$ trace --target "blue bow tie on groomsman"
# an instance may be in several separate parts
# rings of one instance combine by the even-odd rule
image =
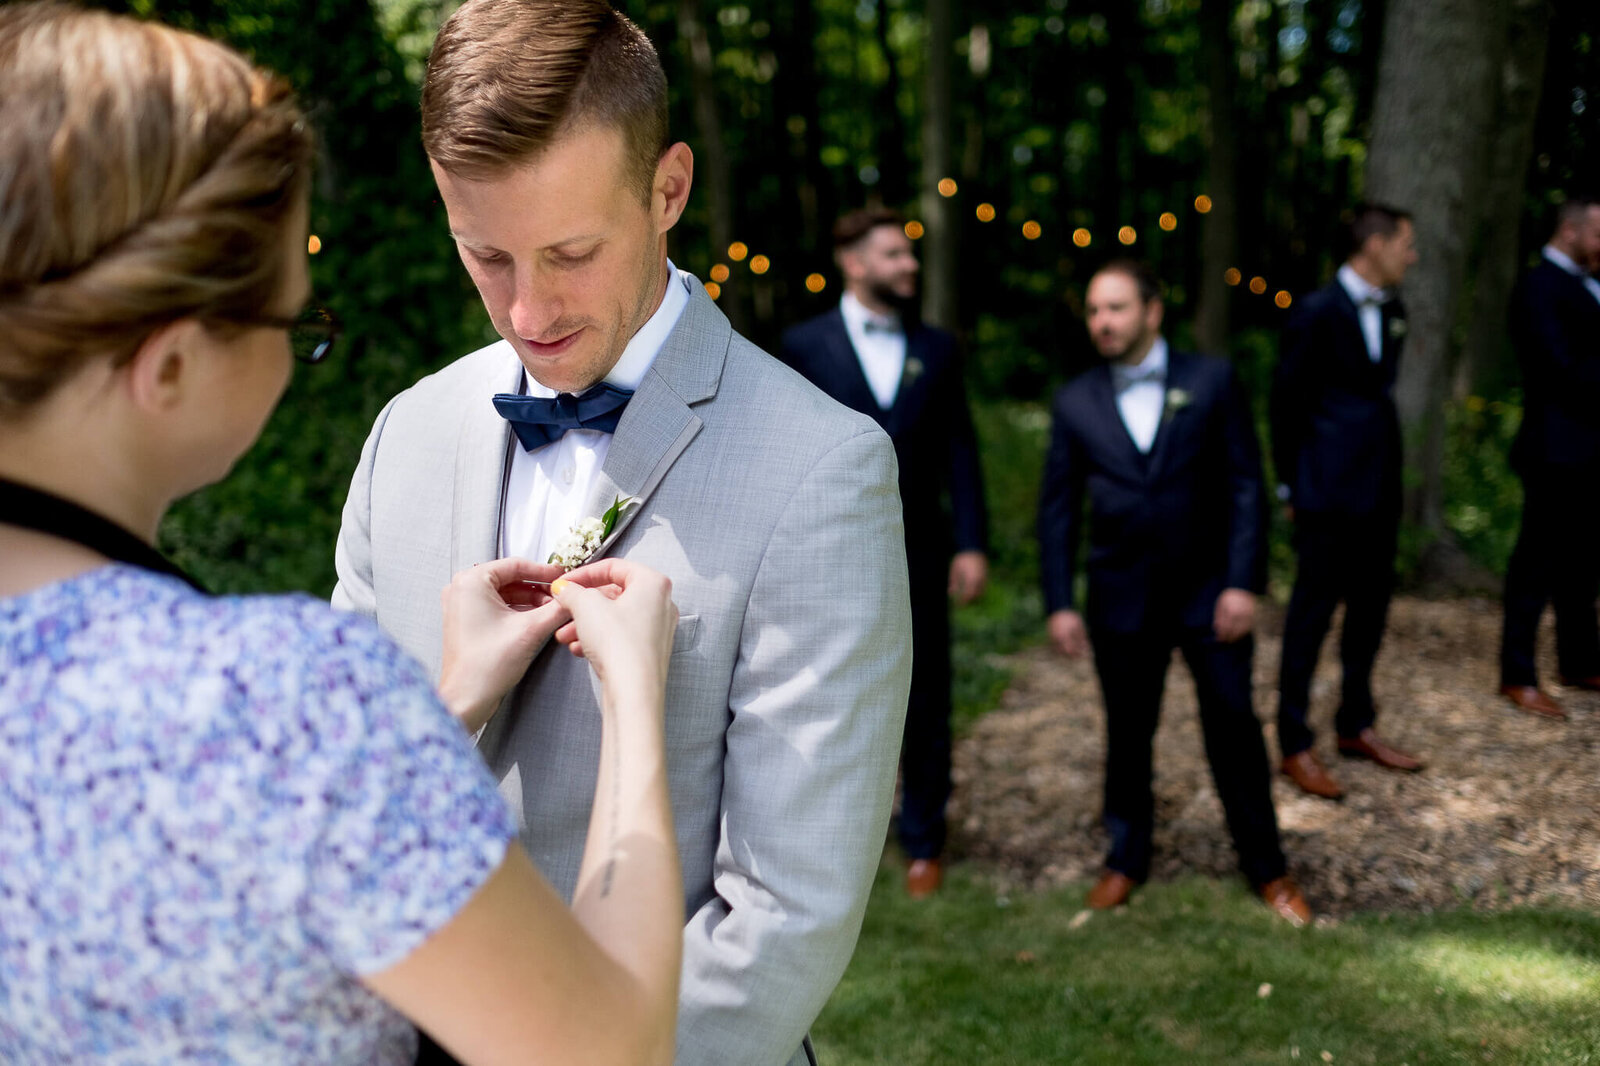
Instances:
[[[551,398],[499,393],[493,397],[494,408],[506,419],[525,450],[529,451],[558,441],[571,429],[585,429],[614,433],[633,392],[602,382],[575,396],[565,392]]]
[[[1119,390],[1129,388],[1136,384],[1151,383],[1159,385],[1164,382],[1166,368],[1162,365],[1152,365],[1149,359],[1137,366],[1131,367],[1120,364],[1113,366],[1113,377]]]
[[[882,318],[868,315],[864,320],[862,326],[863,331],[868,334],[898,335],[903,332],[902,324],[896,319],[890,318]]]

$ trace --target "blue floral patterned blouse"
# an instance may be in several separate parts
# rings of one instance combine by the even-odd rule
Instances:
[[[415,1030],[356,980],[398,962],[450,919],[497,867],[515,830],[510,814],[464,731],[439,705],[422,670],[368,622],[304,597],[209,598],[174,580],[118,564],[0,602],[0,1062],[26,1064],[408,1064],[415,1053]]]

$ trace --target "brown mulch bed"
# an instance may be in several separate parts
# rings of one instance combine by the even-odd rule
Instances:
[[[1489,600],[1426,601],[1397,599],[1374,679],[1381,734],[1428,764],[1420,774],[1401,774],[1335,756],[1331,722],[1338,700],[1337,627],[1325,646],[1314,684],[1311,723],[1318,733],[1317,749],[1348,794],[1341,804],[1306,796],[1275,772],[1273,793],[1289,867],[1321,914],[1336,916],[1359,910],[1425,909],[1464,904],[1487,909],[1535,902],[1584,908],[1600,907],[1600,695],[1547,685],[1571,714],[1567,721],[1548,721],[1517,712],[1497,695],[1500,604]],[[1005,660],[1014,677],[999,706],[956,743],[951,852],[990,863],[1006,882],[1040,888],[1090,879],[1098,873],[1106,842],[1099,821],[1105,730],[1098,686],[1091,663],[1068,661],[1046,647],[1033,647]],[[1236,876],[1235,859],[1203,752],[1192,682],[1180,657],[1171,669],[1155,751],[1156,834],[1152,882],[1188,875]],[[1254,685],[1270,758],[1276,767],[1275,693],[1282,611],[1269,611],[1258,634]],[[1542,677],[1555,678],[1549,617],[1540,639]]]

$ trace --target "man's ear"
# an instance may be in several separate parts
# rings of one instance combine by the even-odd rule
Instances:
[[[657,164],[652,190],[652,210],[655,216],[658,234],[664,234],[676,224],[685,209],[692,184],[694,164],[692,151],[685,142],[676,142],[663,153]]]
[[[157,328],[140,343],[132,358],[122,369],[124,387],[135,406],[146,413],[157,414],[169,411],[180,403],[195,374],[196,363],[195,356],[204,339],[204,328],[195,319],[180,319]]]
[[[1148,303],[1146,309],[1146,328],[1152,332],[1159,332],[1164,316],[1164,305],[1159,297],[1153,297]]]

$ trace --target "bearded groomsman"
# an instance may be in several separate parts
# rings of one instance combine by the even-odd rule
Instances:
[[[1401,504],[1401,431],[1392,392],[1407,324],[1395,290],[1416,258],[1414,227],[1407,213],[1384,205],[1358,206],[1348,222],[1348,257],[1332,282],[1298,301],[1285,332],[1271,403],[1273,450],[1281,496],[1293,525],[1298,566],[1283,636],[1278,724],[1283,773],[1309,794],[1337,800],[1344,793],[1312,748],[1314,735],[1307,722],[1312,676],[1335,609],[1342,599],[1346,607],[1341,638],[1342,700],[1335,719],[1338,752],[1397,770],[1416,771],[1422,763],[1379,738],[1370,677],[1385,627],[1392,590]]]
[[[1257,596],[1265,586],[1267,502],[1250,408],[1229,363],[1170,349],[1160,332],[1164,309],[1155,275],[1142,263],[1117,259],[1093,275],[1085,299],[1091,341],[1106,361],[1075,378],[1057,393],[1039,516],[1041,564],[1050,638],[1060,652],[1078,659],[1092,650],[1104,700],[1108,731],[1103,816],[1111,840],[1104,873],[1088,895],[1088,906],[1103,909],[1121,905],[1149,873],[1153,824],[1152,751],[1167,670],[1175,647],[1182,652],[1196,684],[1202,730],[1213,777],[1244,875],[1273,911],[1298,926],[1309,920],[1310,908],[1286,870],[1271,796],[1269,764],[1252,697],[1253,629]],[[1087,626],[1075,603],[1075,563],[1087,516]]]
[[[1600,268],[1600,201],[1575,197],[1560,207],[1556,228],[1537,265],[1524,276],[1513,297],[1511,326],[1524,384],[1524,416],[1510,457],[1525,489],[1523,522],[1506,576],[1500,691],[1517,707],[1536,716],[1566,717],[1560,705],[1538,687],[1534,652],[1539,621],[1547,601],[1555,606],[1558,668],[1564,686],[1600,692],[1600,636],[1595,605],[1600,586],[1600,398],[1600,283],[1591,275]]]
[[[954,336],[918,322],[915,310],[919,265],[901,215],[878,207],[840,217],[834,228],[835,257],[845,283],[839,306],[787,332],[778,355],[837,401],[873,418],[893,439],[898,466],[911,594],[913,649],[912,681],[904,733],[899,839],[908,859],[905,888],[914,899],[928,896],[940,887],[946,827],[945,808],[951,789],[949,598],[965,605],[981,594],[986,581],[987,520],[977,447]]]

